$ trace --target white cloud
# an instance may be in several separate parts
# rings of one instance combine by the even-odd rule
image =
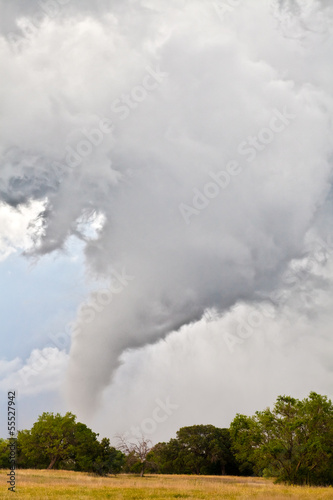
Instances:
[[[0,360],[0,376],[8,375],[16,371],[21,365],[21,360],[18,358],[16,358],[10,361],[4,360]]]
[[[23,206],[16,209],[4,204],[0,205],[0,261],[4,260],[11,254],[19,250],[27,250],[33,246],[32,236],[36,237],[38,234],[38,222],[36,222],[36,218],[43,208],[43,204],[40,202],[32,202],[27,206]]]
[[[47,347],[42,349],[34,349],[28,359],[23,362],[17,359],[7,362],[1,361],[4,364],[2,372],[3,377],[0,383],[0,390],[18,390],[19,396],[36,395],[59,391],[64,381],[64,377],[68,362],[68,356],[65,351],[61,351],[56,348]]]

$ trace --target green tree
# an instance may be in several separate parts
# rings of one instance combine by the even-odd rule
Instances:
[[[30,430],[19,431],[17,443],[18,457],[18,466],[25,468],[52,468],[92,472],[102,475],[119,472],[124,460],[124,456],[121,452],[110,446],[110,441],[105,438],[98,442],[98,435],[82,423],[76,421],[76,416],[69,412],[64,415],[49,413],[43,413],[38,419]]]
[[[302,437],[302,441],[306,442],[302,456],[303,461],[302,466],[303,474],[303,478],[306,478],[306,482],[312,484],[329,484],[333,485],[333,406],[331,400],[328,400],[326,396],[322,396],[312,391],[307,399],[302,400],[302,407],[303,421],[299,431]]]
[[[99,444],[99,451],[98,456],[94,464],[94,469],[99,475],[116,474],[120,472],[125,462],[125,455],[120,451],[115,448],[110,446],[110,440],[107,438],[103,438]]]
[[[9,467],[10,461],[9,463],[10,456],[9,441],[4,439],[0,439],[0,469],[8,469]]]
[[[73,446],[70,445],[67,463],[70,467],[77,471],[95,472],[95,463],[101,453],[100,444],[97,439],[98,434],[94,432],[83,423],[78,422],[75,425],[73,430],[72,441]]]
[[[249,417],[238,413],[230,425],[230,432],[232,445],[232,449],[234,452],[239,465],[239,469],[242,474],[251,475],[254,473],[261,475],[262,471],[260,467],[260,461],[258,455],[259,446],[262,440],[262,433],[258,423],[254,417]]]
[[[51,469],[55,467],[57,463],[71,459],[74,453],[76,420],[76,416],[69,412],[64,417],[59,414],[47,413],[44,412],[34,424],[30,431],[19,431],[18,436],[18,440],[20,444],[21,457],[23,456],[28,463],[34,463],[37,467]]]
[[[148,457],[150,462],[154,464],[153,470],[162,473],[193,474],[235,474],[239,473],[237,464],[231,448],[230,430],[218,428],[212,425],[194,425],[179,429],[176,439],[172,439],[167,443],[159,443],[153,447]]]
[[[227,474],[227,467],[236,465],[231,449],[231,443],[229,430],[218,428],[212,425],[195,425],[181,428],[177,433],[177,438],[181,448],[181,456],[187,472],[198,474]]]
[[[331,401],[324,396],[311,392],[308,398],[301,401],[288,396],[279,396],[273,410],[267,409],[256,413],[254,417],[248,417],[241,415],[237,415],[230,427],[233,444],[236,456],[240,462],[252,464],[256,473],[275,476],[277,480],[293,484],[333,484],[333,407]]]
[[[161,443],[157,443],[152,449],[147,457],[149,461],[150,465],[149,471],[156,472],[164,474],[179,474],[184,473],[185,467],[184,461],[181,455],[181,446],[178,440],[173,438],[167,443],[163,442]]]

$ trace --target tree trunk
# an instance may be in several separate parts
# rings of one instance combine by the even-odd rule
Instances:
[[[57,458],[56,457],[52,458],[52,459],[48,467],[47,466],[47,470],[52,469],[56,462]]]
[[[140,473],[140,477],[143,477],[144,475],[145,466],[146,465],[142,464],[141,472]]]

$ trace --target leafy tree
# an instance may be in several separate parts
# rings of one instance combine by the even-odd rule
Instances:
[[[333,406],[331,400],[328,400],[326,396],[319,395],[312,391],[307,399],[302,400],[302,409],[303,423],[299,430],[302,435],[303,439],[307,444],[302,455],[303,460],[302,469],[307,468],[303,472],[303,479],[307,473],[307,483],[316,484],[329,484],[333,485]]]
[[[94,464],[94,468],[96,472],[100,475],[112,474],[116,474],[120,472],[125,462],[125,455],[120,451],[115,448],[110,446],[110,440],[107,438],[103,438],[99,444],[99,453],[97,458]]]
[[[98,435],[82,423],[76,421],[76,416],[69,412],[64,415],[49,413],[43,413],[30,430],[19,431],[17,443],[18,455],[18,466],[33,468],[52,468],[92,472],[102,475],[119,472],[124,460],[124,455],[119,451],[111,447],[109,439],[104,438],[100,443],[97,439]]]
[[[163,443],[158,443],[153,447],[148,456],[149,461],[150,465],[149,470],[152,472],[156,472],[164,474],[172,474],[183,473],[185,468],[183,457],[181,455],[181,445],[177,439],[171,439],[168,443],[162,442]]]
[[[333,407],[331,401],[324,396],[311,392],[308,398],[301,401],[288,396],[279,396],[272,410],[268,409],[256,413],[254,417],[246,417],[238,414],[230,426],[236,457],[243,463],[251,463],[257,473],[275,476],[277,480],[293,484],[333,484]]]
[[[258,447],[262,439],[262,433],[257,421],[254,417],[248,417],[244,415],[237,414],[230,426],[230,431],[232,446],[232,448],[238,461],[240,473],[250,475],[254,473],[261,475],[260,462],[259,458],[257,457]]]
[[[231,450],[231,444],[229,430],[217,428],[212,425],[193,425],[195,426],[183,427],[177,433],[177,438],[181,448],[181,454],[187,471],[197,474],[226,474],[226,470],[228,465],[234,462]]]
[[[69,460],[69,464],[73,464],[75,470],[80,471],[95,472],[95,463],[100,454],[100,444],[97,439],[98,434],[95,433],[84,424],[79,422],[75,424],[73,432],[73,446],[70,447]]]
[[[19,431],[18,438],[21,453],[28,463],[34,463],[41,468],[47,467],[47,469],[52,469],[57,463],[71,459],[74,453],[76,418],[70,411],[64,417],[59,414],[47,413],[44,412],[34,424],[30,431]]]
[[[237,464],[231,449],[231,440],[229,430],[217,428],[212,425],[193,425],[195,426],[183,427],[177,433],[177,439],[172,439],[167,443],[158,443],[154,447],[149,455],[149,460],[154,463],[157,471],[162,473],[195,474],[238,474],[238,469]]]
[[[9,467],[10,452],[9,445],[9,441],[4,439],[0,439],[0,469],[8,469]]]

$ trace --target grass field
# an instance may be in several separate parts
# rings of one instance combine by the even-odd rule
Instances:
[[[16,494],[7,490],[7,471],[1,470],[0,474],[1,482],[0,498],[30,499],[34,500],[57,499],[92,499],[139,500],[143,499],[158,500],[185,499],[191,500],[198,499],[224,499],[228,500],[245,499],[267,500],[292,499],[324,500],[333,499],[333,488],[288,487],[280,485],[274,485],[272,481],[260,478],[251,478],[204,476],[167,476],[149,475],[143,478],[132,476],[120,475],[116,477],[99,478],[89,474],[63,471],[27,470],[17,471],[16,486]]]

